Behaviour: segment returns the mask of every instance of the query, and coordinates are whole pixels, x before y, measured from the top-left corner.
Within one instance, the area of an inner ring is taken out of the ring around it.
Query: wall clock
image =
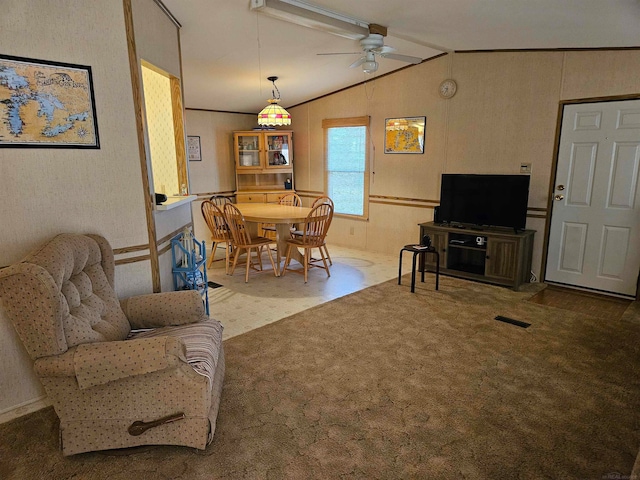
[[[441,97],[446,99],[450,98],[454,96],[457,90],[457,86],[456,82],[452,79],[446,79],[440,84],[439,89],[439,93]]]

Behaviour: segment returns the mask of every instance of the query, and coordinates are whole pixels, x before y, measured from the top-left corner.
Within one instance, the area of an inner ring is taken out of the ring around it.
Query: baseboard
[[[52,404],[46,395],[28,401],[0,412],[0,424],[5,423],[20,417],[47,407]]]

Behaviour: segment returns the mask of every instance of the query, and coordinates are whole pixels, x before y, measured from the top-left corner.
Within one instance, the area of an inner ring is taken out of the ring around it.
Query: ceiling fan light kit
[[[362,65],[363,72],[369,74],[374,73],[378,68],[378,63],[374,61],[365,61]]]
[[[375,60],[375,56],[374,56],[373,52],[366,52],[365,56],[360,59],[350,66],[353,67],[362,64],[362,69],[364,73],[370,74],[376,72],[378,68],[378,64]]]

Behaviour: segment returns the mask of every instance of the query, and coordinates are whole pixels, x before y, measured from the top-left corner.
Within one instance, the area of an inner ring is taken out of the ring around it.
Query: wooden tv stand
[[[511,287],[516,290],[524,283],[529,283],[531,269],[534,235],[536,230],[515,231],[509,228],[493,227],[458,226],[429,222],[420,224],[420,239],[429,234],[433,245],[440,254],[440,274]],[[429,271],[435,271],[435,264],[432,259],[426,258],[424,267]]]

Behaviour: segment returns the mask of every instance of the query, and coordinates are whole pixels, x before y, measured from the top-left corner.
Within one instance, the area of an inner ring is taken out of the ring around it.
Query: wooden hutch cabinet
[[[293,148],[291,131],[275,130],[263,131],[257,130],[236,132],[233,133],[236,179],[236,202],[241,203],[251,202],[258,203],[276,203],[282,195],[293,191]]]

